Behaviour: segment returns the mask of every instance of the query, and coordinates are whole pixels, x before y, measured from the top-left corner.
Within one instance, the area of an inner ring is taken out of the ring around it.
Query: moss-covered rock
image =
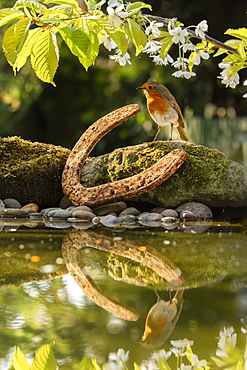
[[[128,177],[140,172],[152,165],[162,157],[175,148],[182,148],[188,153],[188,158],[178,171],[162,184],[155,189],[133,200],[137,200],[167,207],[175,207],[185,202],[194,201],[201,202],[211,207],[236,206],[247,206],[247,186],[244,169],[240,164],[230,160],[222,153],[216,150],[207,148],[208,147],[182,142],[168,142],[158,141],[114,150],[112,153],[95,158],[90,161],[83,167],[81,175],[81,181],[84,186],[89,187],[94,186]]]
[[[14,198],[24,205],[28,203],[36,203],[43,207],[50,206],[58,204],[63,195],[61,184],[61,177],[63,169],[70,151],[62,147],[43,143],[26,141],[18,137],[9,137],[5,138],[0,138],[0,199],[9,198]]]

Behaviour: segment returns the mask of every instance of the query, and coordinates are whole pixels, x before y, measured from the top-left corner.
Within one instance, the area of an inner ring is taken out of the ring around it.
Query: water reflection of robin
[[[184,120],[179,106],[175,98],[165,86],[160,83],[156,82],[144,83],[141,87],[137,87],[137,89],[143,89],[145,95],[147,99],[147,106],[149,113],[152,118],[158,125],[158,130],[153,140],[155,141],[162,127],[166,125],[170,125],[171,127],[170,140],[172,140],[172,132],[174,126],[178,130],[181,140],[189,141],[184,129]]]
[[[152,306],[147,316],[145,324],[145,330],[140,343],[143,347],[151,348],[156,348],[162,345],[166,341],[173,331],[180,315],[182,309],[183,303],[183,297],[184,289],[180,289],[182,290],[177,290],[175,296],[168,301],[165,301],[159,298],[156,304]]]

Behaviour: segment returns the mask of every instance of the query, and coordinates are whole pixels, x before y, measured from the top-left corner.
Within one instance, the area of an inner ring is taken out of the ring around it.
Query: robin
[[[144,347],[152,349],[156,348],[160,346],[166,341],[173,331],[179,318],[182,309],[183,303],[183,299],[184,289],[177,290],[177,291],[174,297],[168,301],[164,301],[158,297],[157,303],[153,306],[151,308],[147,316],[145,324],[145,329],[140,344]]]
[[[166,125],[171,125],[170,140],[172,140],[173,127],[176,127],[179,133],[181,140],[189,141],[184,129],[184,120],[179,106],[175,98],[165,86],[160,83],[151,81],[142,85],[141,87],[137,87],[137,89],[143,89],[145,95],[147,99],[147,107],[151,117],[156,122],[158,126],[158,130],[153,140],[154,142],[159,134],[162,127]]]

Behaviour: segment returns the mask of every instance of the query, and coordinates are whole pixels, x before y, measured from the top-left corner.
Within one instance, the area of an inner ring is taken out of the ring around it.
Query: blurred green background
[[[175,71],[172,67],[156,66],[147,55],[143,54],[139,58],[134,58],[134,50],[129,50],[133,57],[132,64],[122,67],[109,59],[108,53],[101,45],[100,54],[93,66],[86,72],[75,56],[71,55],[66,45],[62,42],[60,64],[55,78],[56,88],[37,79],[29,63],[15,77],[3,54],[0,59],[0,136],[19,135],[25,139],[51,143],[71,148],[89,125],[107,113],[126,104],[138,103],[144,108],[137,116],[114,130],[101,140],[92,154],[97,155],[108,152],[116,148],[152,140],[157,127],[149,117],[146,110],[145,99],[141,91],[135,89],[151,77],[167,86],[176,98],[185,116],[188,135],[191,141],[198,144],[204,144],[222,151],[229,157],[247,166],[247,133],[246,100],[242,96],[247,90],[242,84],[247,76],[244,70],[240,72],[241,84],[235,89],[225,88],[217,77],[221,70],[217,67],[222,58],[212,58],[194,69],[198,76],[190,80],[178,79],[170,75]],[[219,0],[215,2],[187,0],[164,0],[160,1],[148,0],[153,7],[152,14],[167,17],[176,17],[186,25],[197,25],[201,20],[206,19],[209,25],[208,35],[225,42],[229,37],[223,33],[229,28],[237,28],[246,26],[246,1]],[[10,7],[16,2],[11,0],[1,0],[0,7]],[[168,132],[164,128],[158,139],[168,138]],[[171,51],[171,55],[175,58],[177,50],[175,46]],[[2,38],[4,29],[2,27],[0,37]]]

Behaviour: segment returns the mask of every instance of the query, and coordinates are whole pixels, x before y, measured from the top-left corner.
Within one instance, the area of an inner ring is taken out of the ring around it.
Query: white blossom
[[[117,45],[113,39],[108,36],[104,36],[104,37],[100,39],[103,44],[108,51],[112,51],[111,50],[116,48],[117,46]]]
[[[109,20],[113,23],[118,27],[120,27],[121,23],[121,18],[125,18],[129,16],[129,13],[122,11],[124,8],[124,4],[119,3],[121,4],[115,9],[113,7],[109,6],[107,8],[107,12],[109,16]]]
[[[196,27],[195,32],[195,33],[198,37],[203,38],[201,39],[205,38],[205,32],[208,31],[208,25],[206,20],[201,21]]]
[[[234,74],[230,76],[229,77],[229,73],[231,68],[231,64],[230,62],[226,63],[223,62],[219,63],[219,67],[223,69],[218,78],[222,80],[222,84],[224,84],[228,87],[229,86],[232,88],[234,88],[239,84],[240,80],[239,74],[237,72]]]
[[[160,36],[161,32],[159,28],[162,27],[163,27],[163,23],[154,21],[151,21],[148,27],[146,28],[145,33],[148,35],[152,34],[155,38],[156,37]]]
[[[171,355],[171,351],[165,351],[164,349],[160,349],[162,350],[156,351],[151,355],[150,359],[153,360],[157,361],[164,358],[165,359],[167,360]]]
[[[110,353],[109,355],[109,359],[113,361],[119,361],[124,363],[128,361],[129,355],[129,351],[125,352],[123,348],[119,348],[121,349],[118,349],[117,353]]]
[[[207,361],[205,360],[203,360],[199,361],[198,356],[194,354],[191,357],[191,362],[192,364],[195,368],[204,367],[207,365]]]
[[[235,348],[236,346],[237,335],[236,334],[233,327],[228,327],[230,328],[224,328],[223,331],[220,331],[220,336],[218,342],[218,348],[216,352],[216,355],[222,357],[229,357],[228,350],[229,345],[230,347]]]
[[[151,55],[156,54],[160,51],[161,47],[161,43],[158,41],[151,40],[153,41],[148,41],[144,49],[143,48],[143,52],[144,52]]]
[[[181,370],[192,370],[192,366],[190,365],[186,365],[182,363],[180,368],[178,369]]]
[[[173,59],[168,53],[167,56],[164,58],[162,58],[158,56],[150,56],[153,58],[153,62],[157,65],[168,65],[169,63],[173,63]]]
[[[110,59],[111,59],[118,63],[122,66],[124,66],[128,63],[129,64],[131,64],[130,57],[130,55],[127,51],[124,55],[119,51],[118,50],[118,54],[114,55],[110,55]]]
[[[187,63],[190,61],[186,58],[178,58],[173,64],[172,63],[173,67],[178,69],[181,68],[185,68],[187,67]]]
[[[167,25],[168,31],[168,33],[171,29],[175,28],[175,23],[177,22],[177,18],[176,17],[172,17],[174,18],[169,19],[168,26]]]
[[[184,53],[185,52],[189,51],[191,50],[192,52],[195,48],[195,45],[191,43],[186,43],[182,45],[181,46],[181,47]]]
[[[102,368],[102,370],[123,370],[124,368],[122,364],[121,363],[117,363],[113,361],[108,361],[110,362],[105,363]]]
[[[109,0],[108,2],[108,6],[114,8],[112,7],[117,7],[121,5],[123,5],[121,4],[123,3],[118,0]]]
[[[157,363],[155,361],[149,360],[144,360],[140,365],[140,369],[143,370],[157,370],[159,369]]]
[[[172,37],[172,41],[176,44],[180,42],[183,44],[185,43],[185,39],[188,35],[188,33],[186,29],[182,29],[180,26],[170,30],[169,29],[169,33],[174,37]]]
[[[206,60],[210,58],[208,57],[210,57],[208,53],[200,50],[197,50],[196,52],[196,56],[194,60],[194,65],[199,65],[201,61],[201,58]]]
[[[247,98],[247,93],[246,93],[241,97],[246,98]]]
[[[172,75],[172,76],[180,78],[180,77],[184,77],[184,78],[188,79],[197,75],[196,74],[195,72],[191,72],[184,70],[186,71],[180,70],[175,72]]]

